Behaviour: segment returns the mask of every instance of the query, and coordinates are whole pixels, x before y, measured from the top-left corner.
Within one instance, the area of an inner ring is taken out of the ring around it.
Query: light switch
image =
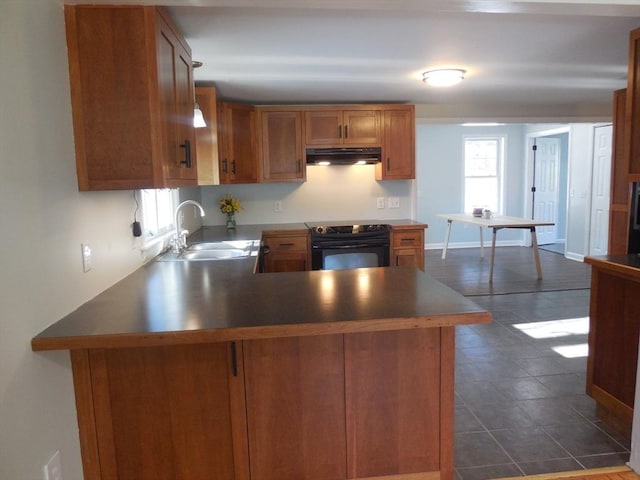
[[[385,207],[385,198],[383,197],[377,197],[377,208],[380,209],[384,209]]]
[[[388,202],[389,208],[400,208],[400,201],[399,197],[389,197]]]

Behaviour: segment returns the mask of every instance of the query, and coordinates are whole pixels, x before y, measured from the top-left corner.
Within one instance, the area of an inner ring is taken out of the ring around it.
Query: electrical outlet
[[[61,460],[60,451],[56,451],[55,453],[43,468],[43,480],[63,480],[62,473]]]
[[[383,197],[377,197],[377,208],[380,209],[384,209],[385,207],[385,198]]]
[[[399,197],[390,197],[389,196],[388,201],[389,208],[400,208],[400,201]]]
[[[275,201],[274,204],[274,212],[278,213],[282,212],[283,208],[282,203],[281,201]]]
[[[85,273],[89,272],[92,268],[92,258],[91,249],[89,245],[87,244],[81,244],[82,258],[83,266],[83,270]]]

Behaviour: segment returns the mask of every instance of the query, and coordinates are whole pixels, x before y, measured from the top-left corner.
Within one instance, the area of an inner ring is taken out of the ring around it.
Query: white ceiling
[[[511,117],[556,118],[601,117],[609,114],[612,91],[626,86],[628,39],[629,31],[640,26],[640,0],[589,1],[509,0],[210,0],[162,0],[151,2],[143,0],[123,3],[152,3],[166,5],[191,46],[194,59],[205,64],[194,72],[195,82],[216,84],[220,97],[257,103],[409,102],[422,105],[422,112],[441,117]],[[462,67],[468,71],[466,79],[458,86],[447,89],[429,87],[421,81],[421,73],[427,69],[440,66]]]

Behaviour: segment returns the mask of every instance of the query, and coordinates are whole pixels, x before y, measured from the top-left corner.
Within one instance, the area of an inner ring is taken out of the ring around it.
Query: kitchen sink
[[[259,247],[259,241],[251,240],[236,240],[232,241],[208,242],[198,243],[190,245],[184,250],[178,254],[172,251],[167,252],[158,258],[159,261],[184,261],[223,260],[240,258],[244,258],[257,255]]]

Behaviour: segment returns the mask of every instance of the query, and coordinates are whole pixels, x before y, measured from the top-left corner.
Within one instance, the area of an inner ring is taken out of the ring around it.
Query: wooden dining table
[[[458,213],[454,214],[437,214],[438,217],[443,218],[447,220],[447,226],[442,254],[442,259],[446,259],[447,250],[451,231],[451,227],[454,222],[469,224],[479,226],[481,256],[484,257],[483,227],[492,229],[491,259],[490,266],[489,282],[493,282],[493,276],[495,253],[496,236],[498,231],[504,229],[528,229],[531,234],[531,239],[538,279],[542,279],[542,270],[539,255],[536,232],[536,227],[545,226],[554,226],[553,222],[542,221],[518,217],[508,216],[494,215],[489,218],[472,216],[472,214]]]

